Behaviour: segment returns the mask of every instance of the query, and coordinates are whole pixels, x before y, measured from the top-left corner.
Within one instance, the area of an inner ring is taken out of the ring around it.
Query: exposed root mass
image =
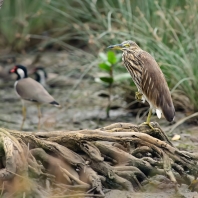
[[[105,127],[94,130],[67,131],[45,132],[37,132],[27,133],[0,128],[0,153],[1,157],[0,166],[0,177],[1,193],[2,197],[15,197],[19,196],[26,197],[48,197],[52,196],[77,197],[104,197],[107,189],[114,189],[127,190],[132,192],[145,190],[145,187],[148,183],[157,182],[151,179],[157,176],[160,182],[161,178],[177,190],[179,184],[188,184],[191,190],[195,190],[197,184],[196,179],[198,175],[198,153],[189,153],[185,151],[181,151],[174,147],[156,122],[153,124],[154,130],[144,125],[136,126],[132,124],[124,123],[116,123]]]

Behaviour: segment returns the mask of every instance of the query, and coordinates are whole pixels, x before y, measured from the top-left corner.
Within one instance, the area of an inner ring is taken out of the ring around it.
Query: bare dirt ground
[[[80,64],[79,61],[71,60],[67,53],[62,52],[56,53],[51,52],[51,53],[42,54],[39,62],[32,66],[28,66],[33,62],[35,55],[24,55],[17,58],[16,63],[24,65],[28,67],[28,71],[31,72],[35,66],[43,66],[47,71],[49,76],[47,81],[48,87],[46,88],[53,97],[62,105],[62,109],[57,109],[48,105],[44,105],[42,108],[43,119],[42,117],[42,130],[45,131],[62,130],[60,129],[68,130],[72,130],[88,128],[92,128],[92,129],[106,125],[111,123],[124,121],[129,122],[137,122],[131,114],[124,110],[126,104],[122,96],[123,92],[122,89],[115,85],[113,89],[112,100],[112,106],[116,106],[116,109],[110,111],[110,118],[106,119],[106,108],[108,100],[107,97],[99,97],[103,93],[107,93],[107,88],[102,84],[95,82],[95,77],[97,76],[98,70],[97,63],[89,68],[89,66]],[[3,109],[4,114],[2,114],[0,118],[1,124],[5,127],[11,128],[15,127],[19,129],[22,118],[21,111],[21,103],[15,93],[13,86],[16,78],[15,74],[9,75],[8,74],[9,69],[15,65],[15,62],[10,64],[1,64],[2,73],[5,79],[2,78],[0,86],[3,88],[0,92],[1,98],[1,109]],[[24,131],[28,131],[37,130],[37,111],[35,106],[30,106],[27,111],[27,119],[24,126]],[[31,77],[35,78],[32,74]]]
[[[74,56],[78,56],[78,54],[74,54],[71,56],[66,52],[49,52],[47,53],[42,53],[40,59],[35,64],[31,66],[32,63],[35,59],[35,54],[20,55],[16,57],[16,63],[21,64],[28,67],[30,73],[35,66],[42,66],[47,69],[48,74],[47,89],[62,106],[62,109],[57,109],[48,105],[42,105],[42,122],[41,131],[72,130],[85,129],[87,128],[94,129],[118,122],[128,122],[136,124],[139,124],[145,121],[146,117],[133,116],[133,114],[124,109],[127,105],[124,99],[124,91],[119,86],[115,85],[113,89],[112,100],[112,106],[117,107],[110,111],[110,118],[106,118],[106,106],[108,101],[106,97],[101,97],[102,93],[107,93],[107,88],[103,85],[95,82],[95,78],[99,74],[97,63],[93,64],[82,63],[79,58],[75,60]],[[4,63],[2,60],[6,58],[2,56],[0,59],[1,78],[0,83],[0,106],[1,110],[0,121],[0,125],[6,128],[19,130],[22,119],[21,108],[21,103],[16,95],[13,87],[16,76],[14,75],[10,76],[8,73],[9,69],[15,65],[15,63]],[[173,132],[169,132],[172,126],[163,119],[159,120],[154,116],[151,120],[159,122],[161,126],[171,139],[176,134],[180,135],[180,140],[173,141],[174,145],[184,150],[191,151],[198,150],[198,126],[194,125],[188,126],[190,125],[183,124],[176,128]],[[168,188],[166,189],[162,186],[156,189],[155,184],[149,186],[145,193],[138,193],[134,195],[137,197],[175,197],[173,191]],[[37,131],[37,124],[38,120],[37,115],[37,110],[35,106],[30,106],[27,111],[27,119],[23,129],[25,132],[32,131]],[[131,193],[117,190],[113,190],[106,193],[106,197],[110,198],[115,197],[134,197]],[[187,186],[181,186],[180,189],[185,197],[193,198],[198,197],[197,192],[191,193],[189,192]],[[186,116],[183,114],[177,111],[175,122]]]

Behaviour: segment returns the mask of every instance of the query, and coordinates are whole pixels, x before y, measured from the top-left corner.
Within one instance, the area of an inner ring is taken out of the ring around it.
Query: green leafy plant
[[[101,77],[100,78],[101,81],[108,86],[108,93],[109,91],[108,98],[108,104],[106,108],[106,113],[107,117],[110,117],[109,113],[110,111],[111,104],[112,86],[114,82],[114,70],[116,66],[120,61],[120,59],[119,55],[115,56],[117,55],[112,51],[108,51],[105,55],[105,53],[100,53],[99,55],[102,61],[102,62],[99,63],[99,68],[103,71],[105,71],[105,75]]]

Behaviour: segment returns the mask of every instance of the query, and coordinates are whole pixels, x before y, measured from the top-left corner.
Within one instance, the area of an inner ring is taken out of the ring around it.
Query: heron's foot
[[[198,180],[196,179],[194,179],[189,186],[189,188],[192,192],[193,191],[198,187]]]
[[[135,99],[138,101],[143,102],[143,97],[142,99],[143,94],[139,92],[135,92]]]
[[[150,122],[144,122],[140,125],[147,125],[153,130],[155,130],[151,124]]]

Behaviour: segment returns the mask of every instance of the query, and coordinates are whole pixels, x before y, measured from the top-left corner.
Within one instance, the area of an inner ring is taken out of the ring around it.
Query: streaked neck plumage
[[[124,65],[130,74],[132,78],[138,89],[138,91],[141,91],[141,83],[142,69],[143,69],[142,65],[143,65],[141,60],[138,56],[143,52],[143,50],[137,46],[138,47],[128,48],[124,50],[123,49],[122,60],[124,64]]]

